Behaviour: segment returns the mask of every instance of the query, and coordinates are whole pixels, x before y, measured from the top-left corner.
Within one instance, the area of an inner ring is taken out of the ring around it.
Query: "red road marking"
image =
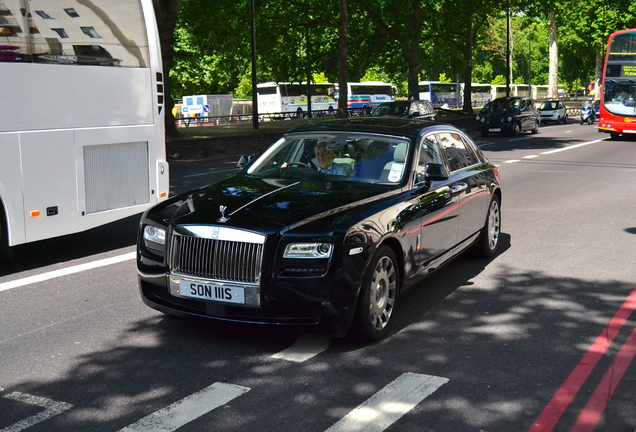
[[[617,387],[636,354],[636,326],[621,349],[611,367],[606,373],[601,382],[584,408],[571,432],[592,432],[598,423]]]
[[[552,431],[569,405],[572,401],[598,362],[607,350],[622,327],[625,323],[632,312],[636,307],[636,289],[634,289],[603,331],[597,338],[583,358],[571,373],[530,428],[528,432],[548,432]]]

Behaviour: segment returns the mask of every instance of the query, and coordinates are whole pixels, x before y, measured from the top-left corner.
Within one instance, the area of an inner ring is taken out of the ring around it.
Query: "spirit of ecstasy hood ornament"
[[[225,216],[225,212],[227,208],[227,206],[221,205],[220,204],[219,209],[221,213],[221,216],[218,220],[217,218],[217,222],[223,223],[228,221],[230,219]]]

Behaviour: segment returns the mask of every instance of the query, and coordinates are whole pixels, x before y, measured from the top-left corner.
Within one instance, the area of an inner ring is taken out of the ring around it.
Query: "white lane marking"
[[[303,335],[297,339],[294,345],[280,352],[271,356],[274,358],[300,363],[309,359],[324,351],[329,347],[330,341],[328,337],[317,335]]]
[[[539,157],[539,155],[526,155],[528,156],[523,156],[523,159],[531,159]]]
[[[326,432],[381,432],[389,427],[405,414],[444,384],[448,382],[447,378],[411,373],[405,373],[389,384],[366,401],[329,428]]]
[[[592,144],[607,140],[607,138],[604,138],[596,140],[582,143],[558,149],[548,151],[540,153],[543,155],[547,155],[556,153],[568,150],[573,149]]]
[[[513,163],[520,162],[520,160],[509,160],[502,163],[506,163],[509,164]]]
[[[120,432],[171,432],[188,423],[213,410],[242,395],[250,390],[249,388],[231,384],[219,383],[214,384],[198,392],[188,396],[166,407],[155,412],[120,430]]]
[[[528,139],[528,137],[520,137],[522,138],[509,139],[508,142],[512,142]]]
[[[55,416],[73,407],[72,404],[64,402],[57,402],[47,398],[35,396],[19,392],[14,392],[4,396],[4,398],[20,402],[45,408],[45,410],[37,414],[20,421],[4,429],[0,430],[0,432],[18,432],[24,430]]]
[[[0,283],[0,292],[11,289],[48,280],[64,276],[89,270],[114,264],[134,259],[136,256],[136,252],[129,253],[88,263],[83,264],[28,277],[8,282]]]

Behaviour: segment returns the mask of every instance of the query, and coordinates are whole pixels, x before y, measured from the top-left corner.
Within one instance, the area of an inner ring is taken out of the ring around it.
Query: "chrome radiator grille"
[[[263,243],[255,243],[213,239],[189,236],[175,235],[173,239],[171,254],[171,272],[179,274],[203,278],[246,283],[258,283],[260,274],[264,247]]]

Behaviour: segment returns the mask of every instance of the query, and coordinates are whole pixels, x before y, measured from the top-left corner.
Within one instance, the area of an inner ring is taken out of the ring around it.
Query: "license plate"
[[[179,281],[180,294],[185,297],[239,304],[245,304],[245,291],[243,287],[223,286],[183,280]]]
[[[490,127],[489,132],[501,132],[501,129],[499,128],[491,128]]]

